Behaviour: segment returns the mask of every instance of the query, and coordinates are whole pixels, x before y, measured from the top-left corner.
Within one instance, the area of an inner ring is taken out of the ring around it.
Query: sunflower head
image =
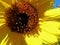
[[[4,1],[0,0],[0,2],[4,7],[6,10],[4,11],[5,15],[4,13],[5,17],[4,17],[6,21],[6,24],[4,21],[5,25],[2,25],[0,28],[0,36],[2,37],[0,38],[2,40],[2,42],[0,41],[1,42],[1,44],[0,45],[4,45],[2,44],[3,43],[6,42],[7,45],[11,44],[9,45],[13,44],[11,45],[43,45],[43,43],[46,43],[44,45],[46,44],[50,45],[54,45],[52,44],[57,42],[57,37],[55,36],[59,34],[60,34],[60,32],[56,30],[58,28],[54,27],[55,26],[57,26],[55,24],[57,24],[52,22],[51,23],[48,21],[44,19],[48,19],[45,17],[45,11],[49,9],[50,7],[51,9],[51,7],[53,4],[52,5],[53,1],[54,0],[12,0],[12,1],[11,4],[11,5],[9,5],[11,3],[9,3],[11,0],[7,1],[9,4],[8,4],[5,2],[4,3],[5,0]],[[1,38],[2,38],[3,35],[4,37],[3,36],[4,40],[6,41],[3,42],[3,40]],[[9,40],[7,42],[6,39],[7,39]],[[52,26],[53,24],[55,25],[54,26]],[[8,37],[6,38],[5,37],[5,36]],[[52,34],[57,34],[55,35]],[[6,35],[7,34],[7,36]]]
[[[33,6],[26,2],[19,2],[18,3],[14,3],[14,4],[10,6],[12,7],[7,8],[7,9],[5,13],[6,21],[7,26],[11,29],[11,31],[19,32],[20,33],[24,33],[32,31],[32,29],[34,29],[38,23],[38,15],[36,10]]]

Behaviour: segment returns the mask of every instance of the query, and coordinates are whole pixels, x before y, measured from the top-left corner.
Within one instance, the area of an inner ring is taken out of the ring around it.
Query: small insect
[[[27,2],[17,2],[13,4],[12,4],[10,8],[9,6],[5,12],[6,22],[7,26],[12,30],[10,31],[16,32],[23,33],[31,31],[35,28],[38,22],[38,15],[36,10],[32,5]]]

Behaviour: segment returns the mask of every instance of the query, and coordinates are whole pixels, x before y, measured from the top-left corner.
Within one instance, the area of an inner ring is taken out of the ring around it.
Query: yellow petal
[[[26,36],[25,39],[25,40],[27,43],[27,45],[42,45],[42,41],[39,37],[29,36],[30,37]]]
[[[0,27],[1,26],[6,23],[0,23]]]
[[[4,24],[5,24],[4,13],[3,11],[0,11],[0,26]]]
[[[2,41],[0,45],[6,45],[8,40],[7,37],[8,37],[8,33]]]
[[[56,36],[46,32],[42,30],[42,32],[40,32],[40,38],[45,41],[48,43],[46,44],[52,44],[58,42],[57,39],[57,37]]]
[[[5,24],[5,20],[4,19],[0,19],[0,26],[4,24]],[[1,17],[1,16],[0,15],[0,17]]]
[[[0,14],[4,14],[4,12],[0,11]]]
[[[40,26],[43,31],[47,31],[48,32],[56,35],[60,35],[60,28],[59,30],[60,26],[60,22],[52,21],[45,21],[47,22],[43,22]]]
[[[60,18],[60,8],[56,8],[48,10],[44,13],[45,16],[54,17],[59,16]]]
[[[5,22],[5,19],[0,19],[0,23],[1,23]]]
[[[0,15],[0,18],[4,18],[4,16],[2,15]]]
[[[0,3],[6,8],[11,6],[5,2],[1,0],[0,1]]]

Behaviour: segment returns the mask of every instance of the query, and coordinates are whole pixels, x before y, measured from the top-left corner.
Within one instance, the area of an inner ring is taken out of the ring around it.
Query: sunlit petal
[[[6,36],[2,41],[0,45],[6,45],[8,40],[7,37],[8,39],[8,33]]]
[[[42,45],[42,39],[41,41],[40,37],[28,36],[30,37],[26,36],[25,39],[25,40],[27,43],[27,45]]]
[[[0,3],[6,8],[11,6],[5,2],[1,0],[0,1]]]
[[[46,16],[53,17],[58,17],[56,16],[60,17],[60,8],[55,8],[53,9],[47,10],[44,15]]]
[[[43,22],[40,27],[42,27],[40,28],[44,31],[48,31],[47,32],[57,35],[60,35],[60,22],[52,21],[45,21],[47,22]]]
[[[5,21],[2,17],[4,16],[0,16],[0,26],[6,23],[5,22]]]
[[[1,26],[6,23],[0,23],[0,27]]]
[[[5,38],[8,33],[9,30],[7,29],[6,25],[2,25],[1,27],[0,25],[0,44],[1,42],[4,38]]]
[[[5,17],[2,15],[0,15],[0,19],[3,18]]]
[[[56,36],[51,34],[44,31],[42,31],[41,33],[40,31],[40,36],[39,37],[43,40],[47,42],[48,45],[49,43],[52,44],[58,42],[57,39],[57,37]]]
[[[1,9],[0,14],[0,22],[4,20],[5,20],[4,18],[4,14],[5,14]],[[3,20],[2,20],[2,19],[3,19]]]
[[[5,19],[0,19],[0,23],[1,23],[5,22]]]
[[[4,13],[3,11],[0,11],[0,26],[4,24],[5,24]]]
[[[3,9],[2,7],[0,10],[0,17],[4,17],[5,12],[1,9]]]
[[[2,13],[3,14],[5,12],[0,11],[0,15]]]

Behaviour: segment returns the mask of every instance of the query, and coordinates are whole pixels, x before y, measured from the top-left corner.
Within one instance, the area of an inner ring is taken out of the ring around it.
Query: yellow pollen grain
[[[17,26],[18,30],[16,31],[19,31],[19,26],[18,28]]]
[[[20,20],[22,19],[20,18],[19,18]]]
[[[16,24],[18,24],[17,21]]]

